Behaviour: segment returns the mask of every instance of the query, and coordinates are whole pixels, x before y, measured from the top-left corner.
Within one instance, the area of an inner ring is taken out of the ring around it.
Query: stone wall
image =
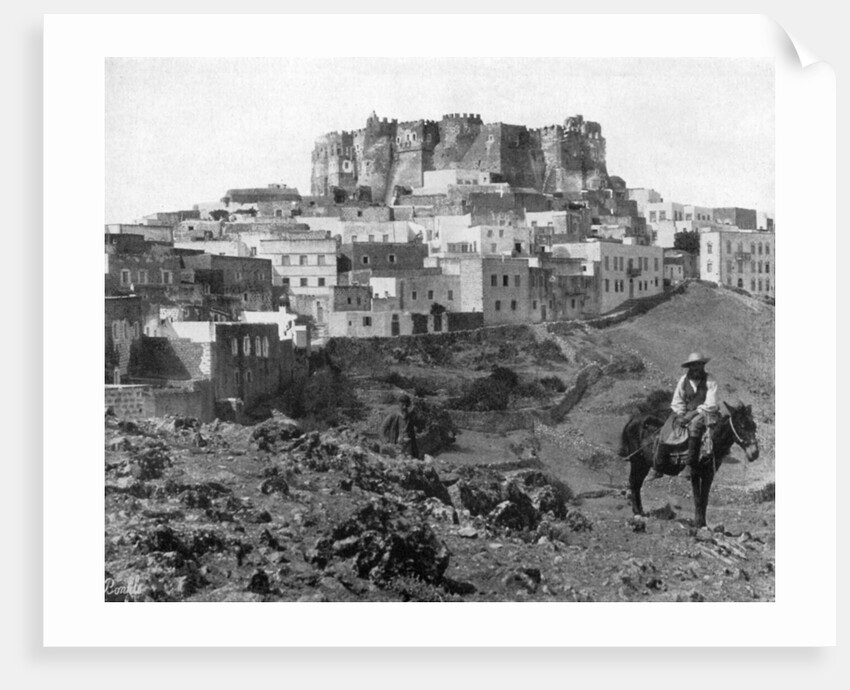
[[[198,418],[202,423],[214,420],[214,410],[211,384],[207,381],[194,381],[190,387],[159,387],[152,385],[106,385],[105,390],[105,406],[121,419],[142,419],[169,415]]]

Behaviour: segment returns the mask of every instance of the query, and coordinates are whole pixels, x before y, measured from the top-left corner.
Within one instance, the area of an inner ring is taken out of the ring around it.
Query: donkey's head
[[[748,461],[752,462],[758,458],[759,454],[759,450],[756,424],[753,418],[751,406],[741,403],[737,406],[724,403],[729,413],[730,424],[734,437],[734,442],[743,449],[746,455]]]

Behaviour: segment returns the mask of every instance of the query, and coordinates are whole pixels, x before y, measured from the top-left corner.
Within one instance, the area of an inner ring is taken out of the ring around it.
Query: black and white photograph
[[[785,229],[775,210],[775,69],[773,58],[554,58],[506,57],[356,58],[110,57],[105,59],[104,372],[104,601],[109,602],[771,602],[775,600],[775,331],[777,234]]]

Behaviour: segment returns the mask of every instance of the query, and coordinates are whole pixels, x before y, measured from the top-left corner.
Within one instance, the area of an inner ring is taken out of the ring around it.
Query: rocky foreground
[[[542,470],[533,449],[527,449],[513,469],[452,465],[438,457],[417,461],[347,430],[303,433],[294,421],[278,415],[254,427],[173,418],[133,422],[106,417],[106,477],[105,596],[108,601],[652,601],[767,600],[774,598],[772,485],[729,498],[735,526],[698,530],[690,528],[688,503],[665,505],[646,518],[631,518],[625,490],[607,489],[575,495],[568,485]]]

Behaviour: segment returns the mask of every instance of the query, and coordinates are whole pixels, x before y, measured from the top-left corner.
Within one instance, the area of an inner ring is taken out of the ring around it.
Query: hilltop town
[[[314,142],[309,196],[283,184],[227,190],[220,200],[184,210],[154,213],[132,222],[105,226],[105,378],[107,407],[129,419],[181,414],[206,422],[216,419],[242,421],[250,411],[308,377],[310,356],[336,338],[382,338],[476,330],[484,327],[579,322],[607,317],[695,278],[772,303],[775,295],[774,220],[759,209],[704,207],[666,200],[654,189],[628,187],[624,179],[608,173],[601,125],[573,115],[561,124],[537,129],[483,121],[479,114],[454,113],[440,119],[398,123],[371,113],[362,129],[324,134]]]

